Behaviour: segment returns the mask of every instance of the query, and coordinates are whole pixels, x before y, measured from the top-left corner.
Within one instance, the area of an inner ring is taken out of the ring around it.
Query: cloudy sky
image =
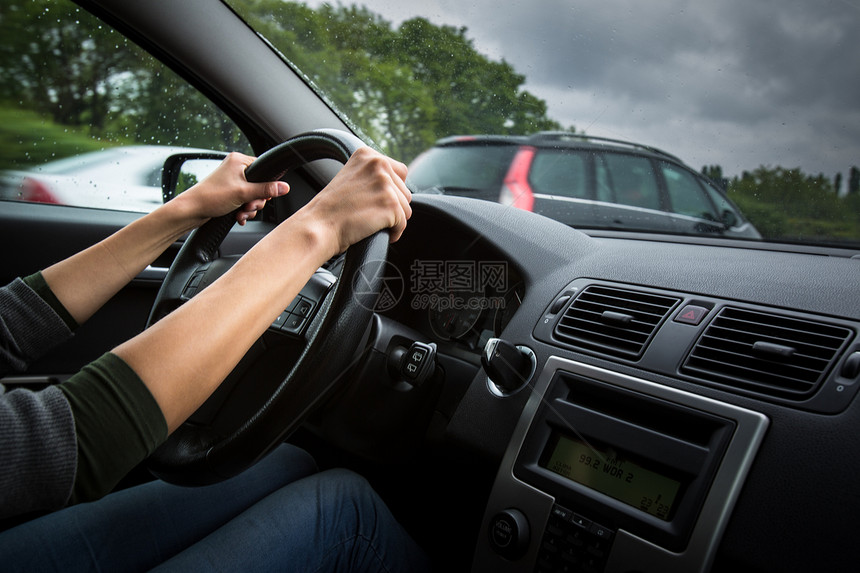
[[[435,23],[466,27],[478,51],[496,60],[505,59],[527,78],[526,88],[547,102],[551,118],[593,135],[627,139],[663,148],[697,169],[706,164],[720,164],[729,176],[761,165],[799,167],[810,173],[824,172],[830,177],[860,163],[860,0],[506,0],[356,0],[395,24],[419,14]]]

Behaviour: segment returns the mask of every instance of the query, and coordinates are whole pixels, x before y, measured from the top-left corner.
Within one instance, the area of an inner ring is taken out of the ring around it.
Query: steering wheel
[[[380,231],[348,248],[339,279],[326,272],[317,272],[293,302],[244,357],[237,367],[199,411],[180,426],[147,461],[150,471],[162,480],[182,485],[207,485],[233,476],[257,462],[295,430],[308,415],[347,378],[344,374],[355,359],[346,349],[359,349],[382,284],[381,270],[387,256],[388,234]],[[147,325],[152,325],[229,269],[238,257],[218,257],[218,249],[235,221],[235,212],[211,220],[191,233],[175,258],[156,297]],[[320,130],[296,136],[262,154],[245,170],[246,178],[251,182],[276,181],[290,170],[317,159],[334,159],[344,163],[363,143],[355,135],[335,130]]]

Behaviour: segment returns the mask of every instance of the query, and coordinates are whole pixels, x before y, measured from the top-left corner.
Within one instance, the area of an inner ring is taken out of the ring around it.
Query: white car
[[[0,172],[0,199],[45,203],[126,211],[149,212],[162,204],[162,168],[167,158],[178,153],[216,153],[208,150],[184,147],[160,146],[121,146],[64,158],[25,170],[10,170]]]

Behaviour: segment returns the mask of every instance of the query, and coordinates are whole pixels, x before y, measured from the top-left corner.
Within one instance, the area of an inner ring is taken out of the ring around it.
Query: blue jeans
[[[158,481],[116,492],[96,502],[78,505],[35,519],[0,534],[0,567],[5,571],[143,571],[155,568],[159,571],[429,571],[425,555],[392,516],[386,506],[363,478],[346,470],[331,470],[317,474],[314,460],[302,450],[285,444],[245,473],[221,483],[199,488],[185,488]]]

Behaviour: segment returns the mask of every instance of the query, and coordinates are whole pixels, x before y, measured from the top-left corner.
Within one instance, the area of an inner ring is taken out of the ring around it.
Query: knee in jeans
[[[350,470],[341,468],[337,468],[324,471],[320,475],[323,487],[336,489],[341,493],[350,497],[360,497],[370,494],[376,496],[368,481],[362,476]]]
[[[358,513],[366,517],[372,514],[377,514],[384,506],[382,501],[365,478],[350,470],[338,468],[325,471],[318,475],[320,481],[319,486],[324,494],[323,499],[327,499],[334,503],[355,507]]]
[[[318,467],[313,457],[306,451],[290,444],[284,443],[277,447],[270,455],[277,463],[282,465],[285,473],[295,474],[301,476],[312,475],[318,471]]]

